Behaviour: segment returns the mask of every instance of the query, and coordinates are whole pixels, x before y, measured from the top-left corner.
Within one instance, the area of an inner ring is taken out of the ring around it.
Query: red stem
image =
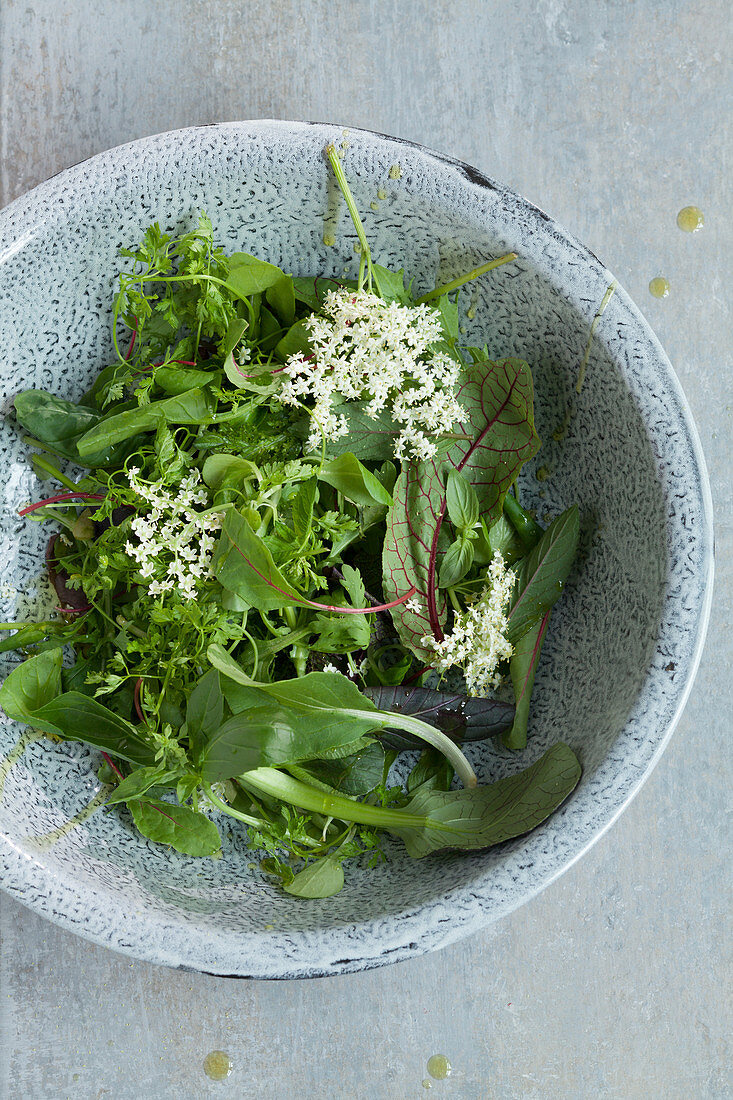
[[[125,358],[126,361],[129,361],[133,351],[135,345],[138,329],[138,323],[136,319],[135,327],[134,327],[131,338]]]
[[[70,493],[59,494],[45,499],[45,500],[31,504],[18,512],[19,516],[24,516],[49,504],[66,501],[71,501],[76,499],[89,500],[97,500],[101,501],[105,499],[104,495],[82,492],[68,492]]]
[[[145,717],[141,705],[141,701],[140,696],[142,684],[143,683],[142,678],[138,678],[135,685],[133,699],[136,712],[140,721],[144,723]]]
[[[120,778],[120,779],[124,778],[123,774],[121,771],[106,752],[102,753],[104,759],[113,770]]]

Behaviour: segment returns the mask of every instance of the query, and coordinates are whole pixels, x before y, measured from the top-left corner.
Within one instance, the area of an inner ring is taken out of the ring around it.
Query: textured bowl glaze
[[[221,861],[186,858],[137,836],[126,813],[98,811],[72,827],[58,828],[85,809],[97,790],[98,755],[78,744],[31,743],[8,771],[0,809],[0,864],[4,889],[39,913],[101,944],[156,963],[235,975],[279,978],[340,973],[402,959],[446,944],[513,910],[566,869],[610,825],[650,773],[684,706],[699,659],[709,607],[712,573],[711,504],[698,437],[673,370],[647,324],[622,289],[616,288],[591,337],[590,327],[613,278],[597,259],[538,208],[464,164],[384,136],[323,125],[261,121],[176,131],[118,147],[57,176],[0,212],[0,346],[4,420],[0,445],[5,482],[0,530],[0,618],[15,619],[53,603],[41,572],[45,530],[16,516],[22,503],[42,495],[10,408],[14,394],[33,385],[75,399],[111,355],[110,306],[120,244],[133,244],[153,219],[168,229],[184,230],[204,208],[225,246],[250,251],[296,273],[336,275],[356,271],[355,235],[321,153],[328,140],[346,141],[344,164],[378,262],[404,268],[423,291],[510,249],[520,257],[461,293],[469,342],[487,345],[493,357],[516,356],[528,359],[535,377],[537,426],[545,446],[523,476],[523,492],[544,518],[578,500],[582,515],[582,554],[552,621],[536,683],[529,749],[517,758],[488,745],[472,747],[475,766],[483,777],[498,777],[526,765],[562,737],[581,757],[584,775],[574,796],[537,831],[485,853],[436,856],[413,862],[395,842],[388,862],[371,872],[350,867],[345,890],[332,900],[302,902],[282,895],[258,869],[235,822],[222,821],[224,847]],[[10,752],[23,731],[5,719],[0,727],[0,758]],[[584,356],[588,367],[580,396],[574,386]],[[538,462],[551,472],[545,481],[535,478]]]

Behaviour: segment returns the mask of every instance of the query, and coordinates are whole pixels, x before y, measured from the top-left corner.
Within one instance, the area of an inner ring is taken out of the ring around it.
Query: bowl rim
[[[458,170],[474,187],[512,198],[516,212],[538,220],[585,261],[597,276],[615,285],[615,298],[639,325],[658,363],[660,381],[676,400],[679,422],[685,433],[697,479],[701,523],[695,540],[702,545],[703,589],[691,620],[696,613],[694,644],[684,669],[684,681],[675,680],[677,692],[674,710],[655,740],[654,751],[621,800],[609,811],[590,837],[567,858],[561,856],[547,873],[538,876],[533,886],[504,904],[486,910],[480,905],[482,882],[473,883],[471,891],[479,904],[458,910],[447,931],[438,914],[420,909],[400,914],[399,931],[388,947],[380,943],[373,918],[344,927],[360,930],[358,941],[345,936],[343,947],[348,956],[333,963],[315,963],[303,955],[298,962],[291,956],[286,967],[273,966],[248,947],[241,949],[248,965],[229,968],[222,957],[199,966],[196,958],[182,951],[170,952],[155,945],[146,951],[125,942],[118,923],[105,933],[79,923],[78,913],[91,891],[87,885],[82,890],[31,858],[6,835],[0,832],[0,851],[5,861],[2,888],[22,904],[58,925],[100,945],[143,960],[184,969],[234,977],[269,978],[314,977],[353,972],[420,955],[476,932],[533,898],[568,870],[607,832],[637,794],[658,763],[685,708],[700,664],[712,605],[714,565],[713,505],[708,475],[700,438],[691,410],[675,372],[651,326],[624,289],[590,249],[565,230],[550,215],[515,191],[465,162],[406,139],[351,125],[277,119],[255,119],[195,126],[163,131],[112,147],[57,172],[0,209],[0,246],[4,230],[19,216],[21,223],[40,197],[49,197],[58,189],[126,150],[134,155],[176,135],[200,136],[212,130],[253,138],[275,130],[304,132],[310,128],[358,134],[395,146],[413,149],[426,159]],[[16,251],[11,233],[10,243],[0,250],[0,265]],[[466,888],[462,886],[443,895],[441,910]],[[169,925],[146,914],[148,924],[160,924],[160,936],[170,930]],[[268,932],[269,943],[276,948],[278,936]],[[636,700],[641,697],[649,677],[643,681]]]

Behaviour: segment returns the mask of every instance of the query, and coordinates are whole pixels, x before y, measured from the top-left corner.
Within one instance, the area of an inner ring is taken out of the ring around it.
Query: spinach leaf
[[[325,715],[317,709],[283,705],[260,692],[263,701],[240,712],[225,722],[209,737],[200,754],[201,775],[208,783],[238,776],[263,766],[288,764],[310,759],[335,748],[352,744],[356,736],[370,727],[363,719],[352,724],[345,722],[343,715]]]
[[[502,740],[506,747],[515,750],[522,749],[526,746],[529,709],[535,674],[550,615],[549,610],[541,620],[529,629],[516,643],[510,661],[510,674],[515,696],[516,713],[511,728],[503,733]]]
[[[337,894],[342,888],[344,884],[344,875],[342,863],[333,856],[329,855],[318,859],[296,874],[290,882],[283,882],[283,889],[289,894],[303,898],[326,898]]]
[[[458,584],[468,573],[473,563],[475,550],[473,541],[461,535],[450,545],[444,555],[440,566],[438,582],[438,587],[442,589]]]
[[[221,377],[220,372],[215,372],[189,368],[184,368],[173,366],[163,366],[155,369],[155,383],[168,394],[178,396],[197,387],[202,389],[210,383],[217,384]]]
[[[61,692],[62,651],[58,649],[51,649],[27,659],[12,670],[0,687],[0,705],[10,719],[29,724],[35,724],[33,720],[35,714]],[[61,736],[60,730],[53,723],[47,728],[41,724],[36,727],[46,732]]]
[[[82,437],[104,419],[103,415],[94,408],[69,402],[43,391],[31,390],[17,395],[14,401],[17,418],[20,424],[35,438],[46,445],[58,454],[77,463],[94,467],[107,465],[117,460],[121,453],[119,448],[111,448],[105,445],[92,451],[84,461],[80,460],[77,444]]]
[[[543,535],[540,540],[519,567],[513,600],[508,618],[507,637],[514,644],[551,609],[560,596],[576,555],[579,536],[579,512],[576,504],[557,517]]]
[[[382,686],[364,688],[364,695],[372,701],[379,710],[411,715],[440,729],[450,737],[459,742],[484,740],[509,728],[514,715],[514,707],[508,703],[480,698],[472,698],[454,693],[437,691],[420,687]],[[400,751],[422,747],[420,740],[406,731],[391,729],[374,734],[382,743]]]
[[[216,824],[204,815],[187,806],[151,799],[130,801],[129,808],[138,829],[144,836],[158,843],[167,844],[183,854],[201,857],[214,855],[221,849],[221,840]]]
[[[353,797],[366,795],[376,788],[382,780],[385,753],[381,744],[375,741],[348,755],[336,758],[311,760],[300,767],[314,779],[336,791]]]
[[[91,456],[143,432],[156,429],[159,423],[186,424],[200,424],[210,421],[212,409],[211,395],[198,387],[180,395],[160,400],[107,417],[88,429],[79,439],[77,445],[79,456],[84,460],[91,461]]]
[[[300,319],[293,324],[278,342],[274,350],[275,358],[284,363],[290,356],[300,354],[307,356],[311,354],[312,350],[309,337],[309,329],[306,323],[306,319]]]
[[[447,760],[436,750],[432,748],[426,748],[421,754],[417,763],[408,776],[406,786],[409,793],[415,793],[417,789],[424,786],[431,790],[450,791],[454,773],[453,769]]]
[[[326,463],[318,473],[318,479],[330,485],[352,502],[365,507],[376,504],[389,507],[393,504],[392,496],[374,474],[362,464],[352,452],[346,452]]]
[[[230,258],[230,268],[227,280],[227,287],[241,299],[249,298],[254,294],[264,292],[268,302],[286,325],[291,325],[294,319],[295,309],[295,298],[292,278],[274,265],[245,253],[234,253]]]

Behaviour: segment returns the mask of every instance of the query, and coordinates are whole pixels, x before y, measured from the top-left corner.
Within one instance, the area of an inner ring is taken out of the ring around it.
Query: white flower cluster
[[[221,527],[221,513],[200,513],[194,510],[198,506],[210,504],[204,488],[197,488],[201,481],[199,471],[195,469],[183,479],[175,493],[165,489],[161,482],[148,484],[139,480],[140,468],[130,467],[128,473],[130,488],[151,507],[145,514],[135,517],[130,526],[138,542],[127,541],[125,552],[138,563],[140,576],[146,581],[149,594],[155,596],[175,590],[185,599],[195,598],[199,579],[211,576],[210,564],[216,540],[215,534]]]
[[[506,569],[501,553],[497,551],[487,570],[487,583],[477,601],[463,613],[456,613],[452,633],[439,642],[429,635],[423,639],[425,645],[433,649],[439,658],[436,667],[443,672],[456,665],[463,668],[468,694],[475,697],[485,695],[501,682],[496,670],[500,661],[510,658],[514,649],[505,636],[507,625],[507,610],[515,579],[514,572]]]
[[[280,395],[285,404],[296,404],[306,398],[314,399],[313,426],[307,445],[312,449],[319,445],[322,429],[327,439],[334,440],[348,433],[348,419],[337,411],[341,401],[368,399],[366,414],[375,420],[385,408],[401,429],[395,445],[396,458],[431,458],[436,452],[435,436],[450,432],[463,413],[454,393],[460,366],[446,354],[432,347],[443,336],[439,316],[425,305],[405,306],[395,302],[387,303],[371,292],[340,289],[325,294],[322,316],[311,315],[306,321],[314,354],[309,357],[300,354],[289,357],[286,367],[287,378]]]

